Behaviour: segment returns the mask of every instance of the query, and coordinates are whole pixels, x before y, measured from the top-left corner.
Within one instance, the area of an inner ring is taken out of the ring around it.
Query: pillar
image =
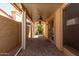
[[[26,13],[25,9],[22,13],[22,17],[23,15],[22,20],[22,45],[21,45],[24,50],[26,49]]]

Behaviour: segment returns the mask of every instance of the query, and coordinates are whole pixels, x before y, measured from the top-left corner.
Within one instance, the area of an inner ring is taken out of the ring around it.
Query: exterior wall
[[[43,33],[45,38],[48,39],[48,22],[47,22],[45,23],[44,24],[44,33]]]
[[[43,36],[46,37],[46,32],[45,34],[46,30],[45,32],[46,29],[45,26],[46,28],[46,23],[44,22],[42,22],[43,28]]]
[[[21,36],[21,32],[18,31],[21,31],[21,24],[17,22],[15,22],[15,21],[2,16],[0,16],[0,52],[7,52],[13,49],[17,46],[18,46],[18,45],[21,41],[20,42]]]
[[[54,36],[55,44],[58,49],[62,51],[63,49],[63,33],[62,29],[63,31],[62,26],[62,10],[63,10],[60,6],[60,9],[59,7],[53,15],[52,13],[52,17],[50,17],[47,22],[48,22],[49,21],[51,21],[51,19],[54,20],[54,27],[53,25],[54,32]],[[48,28],[48,23],[47,23],[46,28],[46,35],[48,38],[48,31],[49,33]],[[53,19],[53,18],[54,18],[55,19]]]
[[[62,24],[63,26],[62,21],[62,8],[60,8],[56,11],[55,16],[55,26],[54,24],[55,30],[55,39],[56,45],[59,50],[63,50],[63,32],[62,28],[63,30],[62,26],[63,28]]]
[[[54,41],[54,29],[53,31],[54,27],[54,18],[53,18],[49,20],[48,23],[48,36],[49,40]]]
[[[60,50],[63,51],[63,8],[68,4],[62,4],[64,5],[60,6],[60,8],[58,8],[52,15],[52,16],[48,17],[50,18],[46,20],[48,21],[53,18],[54,18],[54,38],[56,47]]]
[[[30,30],[29,26],[26,26],[26,37],[28,40],[29,36],[29,30]]]
[[[65,3],[67,4],[63,4],[59,9],[58,8],[54,15],[55,19],[54,27],[55,29],[54,28],[55,32],[55,39],[56,45],[59,50],[64,51],[63,40],[63,9],[69,5],[69,3]]]
[[[16,11],[11,11],[13,19],[16,20]]]

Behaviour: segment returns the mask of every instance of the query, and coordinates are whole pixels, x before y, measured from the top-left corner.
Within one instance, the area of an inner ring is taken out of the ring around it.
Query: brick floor
[[[37,38],[29,39],[27,43],[27,47],[26,50],[22,50],[19,54],[18,56],[64,56],[64,53],[58,50],[54,44],[53,44],[49,41],[41,37]]]

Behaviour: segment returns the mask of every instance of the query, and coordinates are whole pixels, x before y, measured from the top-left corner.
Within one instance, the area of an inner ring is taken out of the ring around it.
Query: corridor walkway
[[[40,37],[38,38],[28,39],[27,48],[26,50],[22,50],[19,54],[19,56],[63,56],[64,54],[64,53],[60,51],[56,48],[54,44],[53,44],[49,41],[43,38],[44,37]]]

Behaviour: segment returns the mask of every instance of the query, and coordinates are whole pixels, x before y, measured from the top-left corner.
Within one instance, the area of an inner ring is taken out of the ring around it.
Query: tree
[[[42,24],[38,24],[37,29],[37,30],[39,33],[40,34],[44,33],[43,32],[43,25]]]

